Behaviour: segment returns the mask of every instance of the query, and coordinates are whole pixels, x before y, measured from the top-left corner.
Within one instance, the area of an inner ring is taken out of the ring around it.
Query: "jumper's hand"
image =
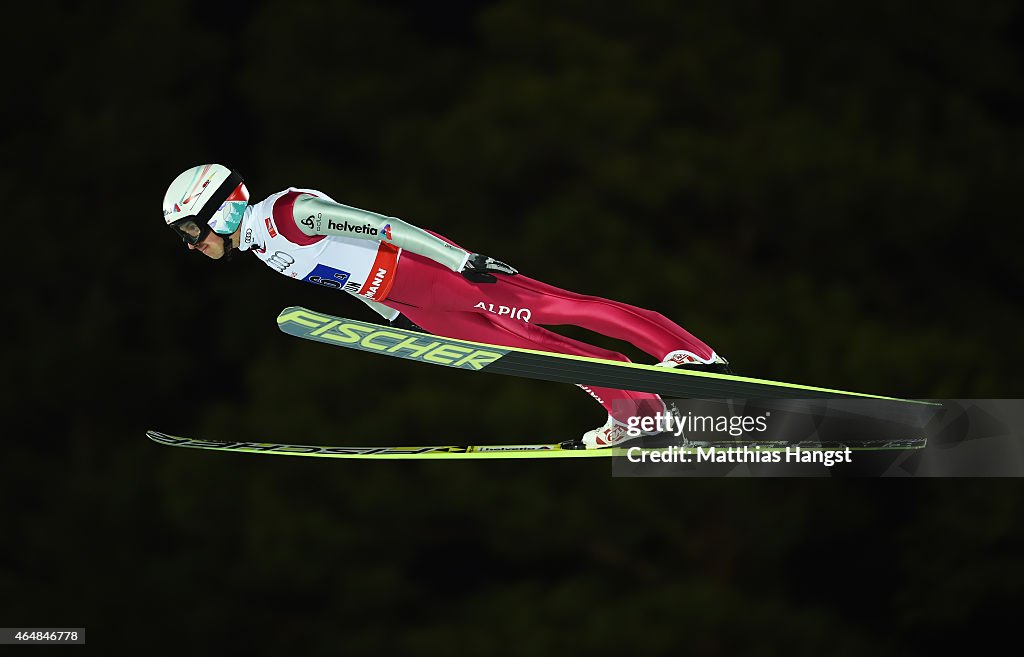
[[[514,275],[518,274],[517,270],[507,264],[481,254],[471,254],[461,272],[464,277],[471,281],[479,283],[493,283],[497,281],[497,277],[493,274]]]

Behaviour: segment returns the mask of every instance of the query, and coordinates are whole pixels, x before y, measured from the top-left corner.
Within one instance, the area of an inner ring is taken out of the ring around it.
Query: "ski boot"
[[[604,425],[595,429],[586,432],[579,441],[582,445],[584,449],[594,449],[610,447],[615,447],[638,436],[629,436],[627,426],[615,421],[611,414]]]
[[[588,431],[580,438],[565,441],[559,444],[562,449],[598,449],[617,446],[637,437],[628,435],[627,426],[615,421],[610,414],[604,425],[596,429]]]
[[[710,362],[701,359],[691,352],[686,350],[675,350],[666,355],[662,362],[655,365],[661,367],[701,371],[722,374],[733,374],[727,360],[715,354]]]

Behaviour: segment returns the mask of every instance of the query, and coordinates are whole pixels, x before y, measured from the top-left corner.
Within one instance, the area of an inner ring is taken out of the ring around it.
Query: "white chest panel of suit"
[[[332,288],[375,301],[385,300],[391,288],[401,249],[385,241],[374,240],[378,230],[366,225],[367,239],[334,236],[307,236],[297,228],[293,214],[294,200],[301,195],[308,194],[334,202],[329,196],[317,190],[290,188],[247,207],[241,225],[239,250],[249,250],[271,268],[286,276],[311,283]]]

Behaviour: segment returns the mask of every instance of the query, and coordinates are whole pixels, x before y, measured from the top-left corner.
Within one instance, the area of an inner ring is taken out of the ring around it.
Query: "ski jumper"
[[[390,321],[400,313],[428,332],[448,337],[515,347],[628,362],[624,355],[545,330],[544,325],[573,325],[630,343],[659,361],[676,349],[691,353],[697,362],[711,363],[718,357],[710,347],[659,313],[604,298],[570,292],[522,275],[498,275],[493,283],[476,283],[458,273],[471,253],[437,234],[414,227],[400,220],[338,204],[319,191],[290,188],[248,208],[241,225],[240,250],[252,250],[261,260],[284,275],[349,293],[361,299]],[[656,394],[579,385],[622,424],[640,408],[645,416],[665,408]],[[309,234],[331,230],[336,234]]]

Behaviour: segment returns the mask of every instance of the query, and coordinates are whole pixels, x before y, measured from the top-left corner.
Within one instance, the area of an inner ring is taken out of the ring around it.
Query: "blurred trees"
[[[133,613],[140,598],[161,618],[182,616],[210,641],[234,636],[218,619],[242,616],[279,631],[266,646],[337,624],[344,648],[369,649],[390,629],[396,645],[481,652],[499,638],[508,652],[634,646],[611,629],[620,611],[651,630],[644,645],[663,650],[683,639],[706,653],[747,651],[771,631],[809,650],[898,645],[897,632],[1000,617],[990,607],[1020,581],[1019,564],[1005,555],[1020,545],[1018,485],[978,482],[963,496],[930,481],[904,487],[776,482],[612,481],[598,464],[355,465],[169,452],[147,445],[141,431],[151,427],[209,437],[370,444],[563,439],[602,421],[591,401],[569,387],[415,368],[287,339],[272,324],[278,309],[295,303],[360,318],[370,314],[351,300],[286,280],[246,256],[226,266],[185,253],[159,221],[158,202],[173,175],[196,162],[220,161],[240,168],[258,199],[289,185],[319,188],[343,202],[403,217],[557,285],[654,308],[676,319],[752,375],[913,397],[1021,396],[1017,184],[1021,177],[1021,15],[1013,2],[904,8],[880,1],[827,6],[803,0],[776,7],[651,1],[611,7],[523,0],[447,5],[346,0],[334,3],[263,1],[232,10],[195,2],[124,6],[34,3],[24,25],[8,39],[7,175],[0,181],[14,256],[8,293],[13,335],[4,352],[12,383],[5,398],[4,518],[0,582],[24,604],[3,608],[6,625],[85,620],[112,639],[132,635],[109,619]],[[831,558],[866,540],[873,547],[832,590],[812,588]],[[876,597],[870,609],[852,607],[842,591]],[[994,561],[961,560],[960,550],[996,556]]]

